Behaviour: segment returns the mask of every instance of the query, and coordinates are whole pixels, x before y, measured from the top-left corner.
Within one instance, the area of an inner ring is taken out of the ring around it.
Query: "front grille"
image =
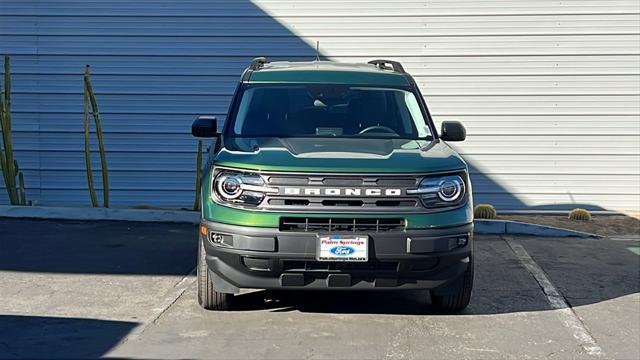
[[[416,213],[425,211],[418,196],[407,194],[405,190],[416,188],[422,176],[410,174],[323,174],[275,173],[263,172],[261,174],[267,186],[278,189],[276,193],[268,193],[259,208],[272,211],[323,212],[347,212],[352,211],[374,213]]]
[[[295,217],[282,217],[280,220],[280,231],[313,232],[361,232],[365,233],[370,232],[405,231],[405,220],[396,218],[317,218]]]

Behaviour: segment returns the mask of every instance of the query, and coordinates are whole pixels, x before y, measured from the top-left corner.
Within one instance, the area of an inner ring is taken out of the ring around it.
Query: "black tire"
[[[205,259],[206,255],[202,238],[199,236],[198,258],[197,269],[197,277],[198,299],[199,303],[204,309],[211,310],[228,310],[230,307],[233,294],[223,293],[215,291],[212,280],[209,274],[208,267]]]
[[[448,288],[446,294],[440,295],[437,294],[437,290],[431,290],[430,293],[432,305],[440,310],[447,312],[458,312],[464,310],[468,305],[470,301],[473,286],[474,272],[474,267],[473,256],[471,256],[468,269],[452,284],[453,288]]]

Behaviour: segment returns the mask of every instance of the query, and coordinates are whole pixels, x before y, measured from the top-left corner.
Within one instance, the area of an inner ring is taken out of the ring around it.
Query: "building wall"
[[[467,125],[468,141],[456,146],[471,166],[476,202],[491,202],[501,209],[563,209],[584,206],[596,209],[640,210],[640,6],[637,0],[508,1],[504,0],[424,1],[326,0],[322,1],[246,0],[195,1],[0,0],[0,52],[12,55],[14,102],[14,148],[26,176],[28,196],[43,205],[89,205],[83,154],[82,75],[84,64],[92,64],[93,81],[103,118],[113,206],[148,205],[170,207],[189,207],[193,202],[196,141],[188,134],[194,116],[213,113],[223,120],[234,87],[241,72],[252,57],[264,55],[272,59],[313,59],[316,40],[323,56],[338,61],[363,61],[375,58],[398,59],[418,81],[437,123],[455,118]],[[99,170],[97,151],[94,155],[94,170]],[[0,203],[8,201],[2,188]],[[99,171],[93,177],[100,184]]]

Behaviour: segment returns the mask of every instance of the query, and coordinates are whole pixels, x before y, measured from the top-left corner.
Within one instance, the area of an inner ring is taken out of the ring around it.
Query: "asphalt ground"
[[[195,226],[191,225],[114,222],[61,222],[34,220],[0,219],[0,358],[136,357],[141,358],[262,358],[285,359],[346,358],[352,359],[377,358],[404,359],[441,358],[640,358],[640,241],[634,240],[482,236],[476,238],[476,278],[471,304],[466,311],[455,315],[442,314],[430,306],[426,292],[247,292],[237,297],[234,311],[218,312],[203,311],[197,304],[194,270],[196,254]]]

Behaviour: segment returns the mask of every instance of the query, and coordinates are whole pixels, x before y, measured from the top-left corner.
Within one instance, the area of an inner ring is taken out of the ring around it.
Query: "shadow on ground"
[[[38,316],[0,315],[0,358],[93,358],[103,355],[129,333],[138,324],[134,322],[112,321],[92,319]]]
[[[196,251],[196,226],[189,224],[165,224],[103,221],[89,222],[0,219],[0,271],[95,274],[172,275],[183,275],[188,273],[195,267]]]

